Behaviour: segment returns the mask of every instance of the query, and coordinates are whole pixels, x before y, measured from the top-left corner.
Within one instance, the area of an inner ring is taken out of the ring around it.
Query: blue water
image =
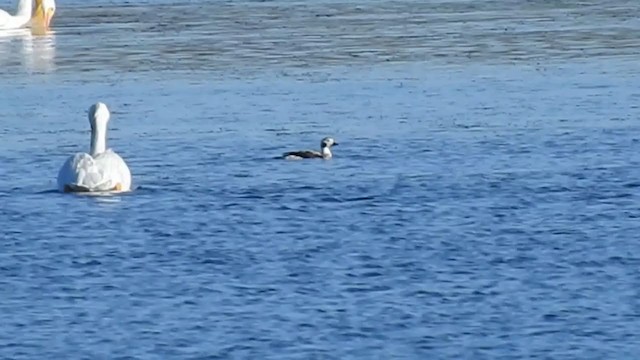
[[[638,199],[640,188],[640,66],[637,61],[640,28],[631,2],[613,1],[604,12],[597,4],[530,2],[525,6],[492,2],[375,2],[354,6],[338,2],[303,2],[165,3],[158,16],[165,20],[172,14],[194,26],[182,30],[146,27],[154,21],[143,6],[107,1],[99,9],[74,1],[60,4],[52,35],[38,37],[22,34],[0,39],[0,355],[8,359],[498,359],[632,359],[640,353],[640,256]],[[123,196],[72,196],[55,192],[55,175],[67,156],[90,146],[86,108],[100,99],[113,110],[108,144],[125,158],[132,171],[135,191]],[[323,136],[334,136],[338,142],[332,161],[285,161],[277,158],[283,151],[317,148]],[[228,45],[203,50],[196,36],[229,39]],[[524,32],[509,36],[495,30],[496,23]],[[150,17],[139,23],[126,15],[129,8]],[[302,48],[301,32],[321,42]],[[272,34],[252,31],[251,24],[268,28],[275,21]],[[465,32],[461,19],[468,19],[477,32]],[[336,13],[335,26],[319,26]],[[397,44],[404,31],[418,34]],[[604,27],[613,31],[609,38],[598,35]],[[208,22],[209,15],[226,23]],[[464,54],[455,49],[475,48]]]

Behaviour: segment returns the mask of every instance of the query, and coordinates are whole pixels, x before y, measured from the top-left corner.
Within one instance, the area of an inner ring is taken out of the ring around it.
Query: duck
[[[117,192],[130,191],[132,182],[130,169],[122,157],[112,150],[107,148],[107,126],[110,119],[110,113],[106,104],[99,102],[89,108],[88,114],[91,130],[90,153],[81,152],[70,156],[60,168],[57,179],[57,184],[59,192],[72,193]]]
[[[284,159],[290,160],[309,159],[323,159],[327,160],[332,158],[331,147],[339,144],[332,137],[326,137],[321,140],[321,150],[319,151],[308,150],[296,151],[287,152],[283,154]]]

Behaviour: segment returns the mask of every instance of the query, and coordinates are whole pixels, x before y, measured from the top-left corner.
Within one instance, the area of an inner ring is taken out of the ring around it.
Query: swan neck
[[[91,147],[90,152],[91,152],[90,156],[95,156],[102,153],[106,151],[106,126],[93,126],[91,133]]]
[[[18,0],[16,15],[16,17],[31,17],[32,9],[32,0]]]

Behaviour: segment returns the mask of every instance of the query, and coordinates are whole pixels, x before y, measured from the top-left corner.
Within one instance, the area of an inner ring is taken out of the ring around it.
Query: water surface
[[[59,4],[53,33],[42,37],[23,32],[0,35],[0,324],[0,355],[7,358],[68,358],[461,359],[629,359],[640,353],[635,337],[640,327],[638,217],[640,131],[639,7],[632,1],[376,1],[152,2],[99,1],[91,4],[74,0]],[[57,171],[67,156],[90,147],[86,108],[99,99],[112,108],[109,144],[128,161],[137,190],[121,197],[62,196],[54,191]],[[275,158],[284,151],[317,147],[321,138],[329,134],[340,142],[331,161],[286,162]]]

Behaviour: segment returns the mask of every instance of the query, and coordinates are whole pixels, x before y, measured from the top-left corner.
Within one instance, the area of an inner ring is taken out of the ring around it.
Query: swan
[[[0,10],[0,30],[9,30],[23,28],[29,25],[33,26],[37,26],[48,29],[56,9],[55,0],[35,0],[36,8],[32,15],[33,5],[32,0],[18,0],[17,9],[14,16],[3,10]]]
[[[91,140],[90,153],[78,153],[69,157],[63,165],[58,174],[57,180],[58,190],[62,192],[122,192],[129,191],[131,187],[131,174],[127,165],[121,157],[112,150],[106,148],[107,125],[110,118],[110,113],[105,103],[99,102],[89,108],[89,120],[91,127]]]
[[[283,154],[283,157],[288,160],[294,160],[310,158],[314,158],[331,159],[332,157],[331,147],[338,144],[333,138],[329,137],[324,137],[321,142],[321,152],[308,150],[287,152]]]

